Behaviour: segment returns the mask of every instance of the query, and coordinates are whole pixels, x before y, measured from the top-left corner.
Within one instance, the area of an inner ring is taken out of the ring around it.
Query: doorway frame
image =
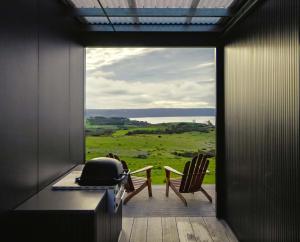
[[[215,186],[216,196],[215,200],[216,206],[216,217],[219,219],[225,219],[226,203],[225,191],[226,185],[225,162],[226,162],[225,149],[225,102],[224,93],[225,89],[224,76],[224,47],[221,39],[218,39],[214,34],[196,33],[187,33],[183,36],[180,32],[176,33],[92,33],[97,35],[96,39],[94,35],[90,38],[86,38],[88,45],[83,44],[85,48],[84,52],[84,63],[86,63],[86,48],[136,48],[140,47],[145,48],[196,48],[215,48],[216,80],[216,116],[216,165]],[[84,113],[86,107],[85,103],[86,97],[85,91],[86,87],[86,64],[84,64]],[[84,140],[84,157],[85,155],[85,142]],[[102,38],[97,37],[100,34]],[[94,42],[90,40],[95,40]]]

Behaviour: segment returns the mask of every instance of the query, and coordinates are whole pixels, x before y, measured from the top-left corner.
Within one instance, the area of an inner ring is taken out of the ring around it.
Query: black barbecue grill
[[[85,162],[87,163],[84,166],[82,171],[71,171],[68,175],[64,177],[51,187],[54,190],[105,190],[107,195],[107,209],[109,213],[113,214],[117,212],[119,207],[122,203],[122,200],[125,193],[124,185],[127,181],[129,173],[124,170],[121,162],[115,159],[111,158],[103,157],[99,157]]]
[[[80,177],[75,180],[81,186],[111,186],[122,183],[125,183],[128,173],[124,169],[122,163],[116,159],[104,157],[100,157],[87,161],[83,169],[82,173]]]
[[[82,171],[80,177],[75,178],[75,182],[80,186],[75,189],[102,190],[107,190],[107,206],[108,212],[112,214],[116,212],[121,204],[124,194],[125,194],[124,185],[127,181],[127,178],[129,173],[124,170],[122,163],[118,160],[112,158],[104,157],[100,157],[90,160],[86,161],[85,165]]]

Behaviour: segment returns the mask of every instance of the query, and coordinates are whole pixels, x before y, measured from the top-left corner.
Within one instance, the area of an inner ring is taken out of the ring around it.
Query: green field
[[[145,127],[139,127],[132,125],[96,125],[86,122],[86,159],[104,156],[109,153],[113,153],[118,155],[127,162],[129,167],[132,171],[148,165],[153,165],[152,176],[152,180],[154,184],[161,184],[165,182],[165,174],[163,166],[168,165],[180,171],[182,171],[186,161],[191,160],[191,158],[182,156],[188,156],[197,151],[214,153],[215,149],[215,130],[212,126],[204,132],[195,131],[189,132],[173,133],[169,134],[165,133],[159,134],[150,132],[158,132],[173,124],[149,125]],[[213,155],[210,159],[209,173],[205,176],[204,183],[215,184],[215,158]],[[139,130],[146,133],[128,135],[129,131],[135,131]],[[97,134],[104,129],[109,129],[112,134]]]

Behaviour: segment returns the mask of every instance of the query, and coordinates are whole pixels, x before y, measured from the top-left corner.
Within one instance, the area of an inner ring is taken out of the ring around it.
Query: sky
[[[202,108],[215,107],[215,52],[214,48],[86,48],[86,109],[123,109],[152,108]]]

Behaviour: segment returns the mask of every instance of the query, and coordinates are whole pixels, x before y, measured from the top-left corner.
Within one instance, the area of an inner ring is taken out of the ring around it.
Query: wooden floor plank
[[[213,240],[213,241],[224,242],[228,242],[229,240],[226,233],[226,229],[224,226],[217,218],[213,217],[205,217],[203,218],[207,228]]]
[[[190,217],[189,219],[191,223],[196,239],[196,241],[201,242],[211,242],[213,241],[211,237],[204,221],[202,217]]]
[[[196,242],[196,239],[190,221],[188,217],[176,217],[177,228],[180,242]]]
[[[147,242],[162,242],[162,218],[160,217],[149,217],[148,219],[147,236]]]
[[[176,221],[174,217],[163,217],[162,220],[163,239],[164,242],[179,242],[179,238],[177,228]]]
[[[122,221],[122,231],[120,237],[119,242],[128,242],[130,241],[130,237],[132,229],[132,227],[134,219],[132,218],[123,218]]]
[[[147,240],[147,218],[143,217],[145,218],[134,218],[134,220],[131,235],[130,242],[146,242]]]
[[[225,227],[227,236],[230,242],[238,242],[238,240],[235,235],[232,231],[228,224],[223,220],[220,220],[220,221],[223,225]]]

